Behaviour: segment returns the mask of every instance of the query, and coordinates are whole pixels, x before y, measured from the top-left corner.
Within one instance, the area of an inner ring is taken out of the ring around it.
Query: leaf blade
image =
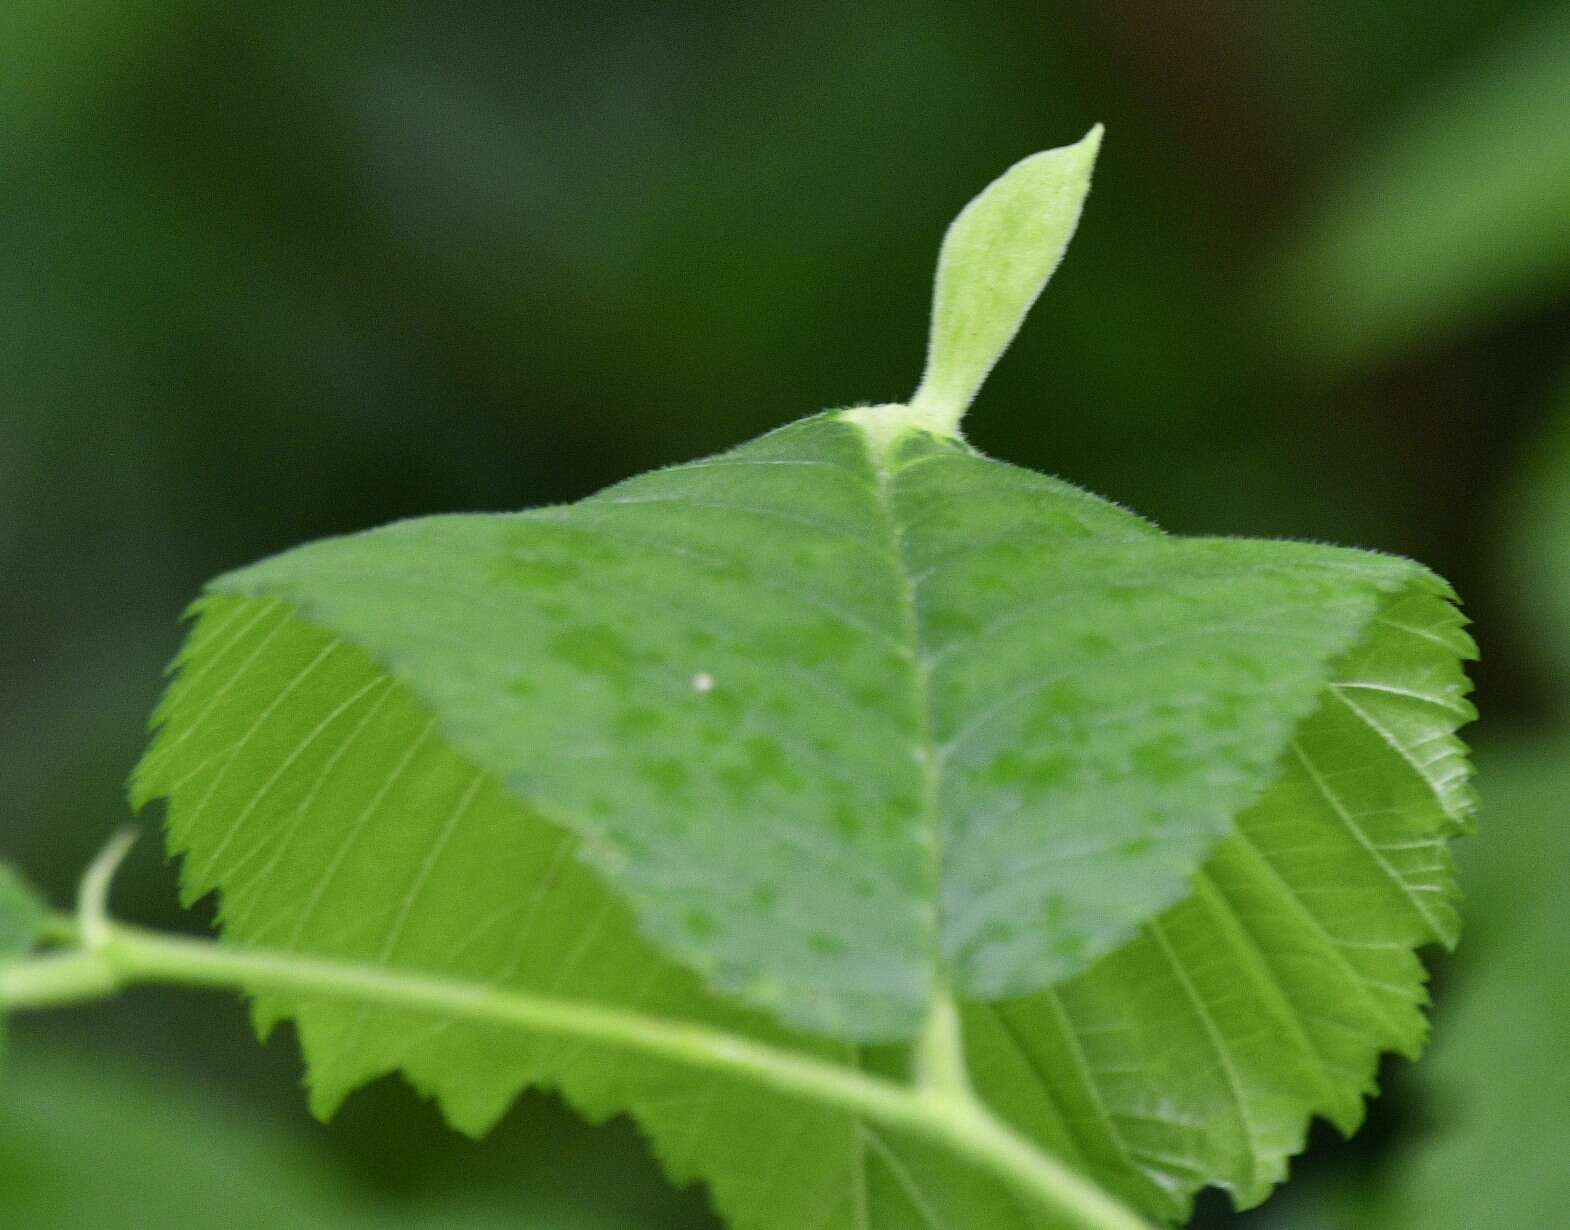
[[[644,934],[717,987],[798,1026],[878,1043],[914,1036],[938,981],[982,997],[1024,993],[1080,970],[1185,891],[1185,880],[1270,775],[1295,721],[1309,712],[1328,668],[1389,594],[1421,571],[1403,560],[1303,545],[1174,539],[1076,489],[986,460],[959,443],[915,431],[881,455],[853,425],[820,416],[714,460],[638,478],[569,508],[508,517],[439,517],[300,549],[216,582],[215,590],[277,598],[388,664],[439,717],[439,734],[584,843],[581,852],[633,904]],[[892,502],[884,508],[879,466],[888,466]]]
[[[1286,1175],[1287,1159],[1302,1148],[1310,1115],[1322,1115],[1348,1135],[1359,1126],[1383,1051],[1415,1057],[1427,1038],[1425,976],[1416,948],[1450,941],[1456,891],[1447,844],[1467,824],[1474,801],[1455,779],[1457,708],[1433,708],[1425,731],[1404,731],[1405,747],[1439,749],[1420,769],[1333,699],[1332,691],[1298,734],[1302,751],[1209,858],[1194,894],[1094,968],[1036,997],[970,1008],[973,1067],[989,1100],[1047,1148],[1056,1140],[1041,1124],[1040,1105],[1065,1105],[1078,1148],[1094,1162],[1099,1181],[1153,1215],[1175,1223],[1188,1219],[1196,1190],[1210,1182],[1227,1188],[1240,1208],[1258,1204]],[[1376,682],[1454,700],[1467,690],[1455,653],[1470,655],[1459,615],[1438,590],[1420,584],[1393,604],[1400,628],[1386,624],[1338,665],[1337,683]],[[1310,767],[1317,762],[1337,764],[1352,801],[1344,816],[1320,791]],[[1441,910],[1414,911],[1408,901],[1415,888],[1444,903]],[[1371,769],[1395,774],[1393,788],[1369,791]],[[1005,1048],[1025,1056],[1024,1066],[999,1057]],[[1373,852],[1391,847],[1383,863]]]
[[[1311,784],[1302,772],[1275,784],[1207,863],[1205,876],[1253,931],[1273,938],[1266,961],[1287,981],[1278,994],[1249,993],[1273,1035],[1310,1031],[1331,1079],[1306,1067],[1314,1057],[1244,1049],[1235,1054],[1252,1123],[1223,1130],[1215,1063],[1159,1058],[1192,1029],[1172,1013],[1173,964],[1141,937],[1051,992],[966,1010],[972,1069],[986,1099],[1024,1131],[1155,1217],[1180,1218],[1197,1187],[1219,1180],[1252,1202],[1278,1180],[1312,1110],[1353,1127],[1381,1049],[1415,1050],[1422,1038],[1422,972],[1410,945],[1435,938],[1390,904],[1392,885],[1358,869],[1362,847],[1346,833],[1334,858],[1304,839],[1334,837],[1338,825],[1313,811]],[[925,1174],[923,1191],[953,1226],[981,1207],[997,1226],[1037,1224],[991,1183],[907,1141],[885,1138],[894,1160],[867,1149],[851,1118],[777,1098],[737,1082],[626,1060],[603,1050],[424,1020],[409,1014],[271,999],[260,1006],[262,1022],[297,1017],[317,1113],[330,1113],[355,1086],[400,1069],[464,1131],[482,1133],[526,1085],[558,1088],[591,1119],[628,1111],[641,1123],[673,1178],[710,1182],[717,1206],[739,1226],[783,1230],[821,1216],[831,1228],[907,1224],[913,1205],[899,1170]],[[627,1005],[660,1015],[697,1020],[897,1075],[904,1061],[895,1050],[863,1050],[786,1035],[764,1018],[718,1003],[685,971],[640,941],[628,911],[573,856],[565,835],[526,811],[493,779],[475,805],[489,816],[487,838],[446,867],[439,835],[473,781],[473,766],[439,748],[408,769],[373,841],[346,863],[297,945],[304,951]],[[314,895],[337,841],[274,860],[251,844],[287,842],[290,823],[350,831],[360,810],[344,804],[382,778],[430,718],[398,684],[401,719],[375,749],[363,730],[343,755],[324,745],[293,759],[294,784],[272,776],[283,746],[307,738],[348,740],[376,695],[365,686],[385,677],[359,650],[341,650],[355,670],[273,702],[333,638],[294,619],[283,633],[254,618],[255,601],[210,598],[192,641],[213,646],[216,628],[250,625],[251,644],[228,646],[229,672],[248,662],[249,682],[187,665],[163,707],[164,734],[195,764],[195,776],[166,757],[152,759],[136,784],[141,800],[174,786],[169,820],[192,895],[219,886],[226,942],[278,944],[269,920]],[[1427,658],[1367,646],[1343,659],[1337,678],[1451,697],[1465,686],[1450,658],[1459,646],[1455,611],[1432,590],[1391,604],[1404,631],[1375,625],[1430,651]],[[1384,814],[1373,841],[1426,833],[1429,852],[1441,849],[1465,796],[1439,804],[1450,761],[1438,756],[1423,815]],[[1164,914],[1160,925],[1181,952],[1217,953],[1213,905],[1191,899]],[[1299,731],[1318,754],[1361,729],[1366,755],[1409,765],[1326,695],[1332,728]],[[405,908],[422,872],[431,908]],[[1331,1001],[1353,1025],[1315,1017]],[[1428,708],[1438,722],[1456,717],[1454,705]],[[1183,977],[1198,982],[1200,963],[1184,958]],[[1221,1031],[1222,1045],[1235,1049],[1236,1020]],[[201,856],[226,842],[220,867]],[[1415,847],[1408,875],[1423,875]]]
[[[368,796],[429,722],[429,715],[358,650],[339,648],[331,677],[318,668],[310,687],[289,687],[334,639],[263,603],[219,597],[200,606],[194,643],[228,644],[228,667],[182,671],[161,708],[162,735],[198,768],[183,770],[168,756],[148,759],[135,781],[138,802],[169,791],[170,847],[184,855],[188,896],[219,890],[224,943],[313,953],[633,1008],[661,1017],[704,1021],[742,1035],[854,1064],[896,1064],[899,1058],[788,1035],[767,1019],[716,1001],[685,971],[640,941],[627,911],[573,855],[571,837],[524,810],[493,777],[486,777],[466,812],[480,839],[468,850],[439,836],[476,777],[474,767],[449,749],[430,745],[402,771],[400,790],[384,796],[374,835],[338,857],[364,810],[348,801]],[[524,1087],[550,1087],[596,1123],[623,1112],[638,1120],[674,1181],[706,1180],[716,1204],[736,1225],[776,1230],[821,1222],[827,1230],[896,1224],[888,1208],[869,1213],[864,1188],[888,1189],[893,1207],[906,1207],[890,1163],[866,1153],[857,1121],[843,1112],[791,1100],[713,1073],[631,1058],[606,1048],[335,1002],[266,996],[255,1007],[263,1032],[285,1016],[295,1019],[306,1060],[312,1108],[327,1117],[357,1088],[393,1070],[439,1102],[448,1122],[473,1136],[488,1132]],[[991,1209],[1000,1228],[1030,1230],[1042,1224],[993,1180],[903,1140],[888,1140],[894,1158],[917,1157],[939,1188],[931,1197],[947,1225],[963,1225],[966,1208]],[[271,769],[304,742],[287,778]],[[248,626],[247,640],[227,642],[222,630]]]

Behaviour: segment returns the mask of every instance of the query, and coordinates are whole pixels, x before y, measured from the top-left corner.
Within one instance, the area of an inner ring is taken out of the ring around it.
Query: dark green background
[[[1480,627],[1480,742],[1530,786],[1504,792],[1541,819],[1520,829],[1488,810],[1483,835],[1525,866],[1561,859],[1559,756],[1536,753],[1570,694],[1570,508],[1553,503],[1570,476],[1559,420],[1570,419],[1570,5],[1300,0],[1247,4],[845,5],[283,3],[239,6],[203,0],[4,0],[0,23],[0,850],[64,901],[80,867],[126,813],[122,792],[187,601],[209,575],[305,539],[432,511],[512,508],[574,498],[630,472],[716,450],[817,408],[904,397],[919,376],[935,247],[951,214],[1013,159],[1108,124],[1097,184],[1071,255],[967,423],[983,450],[1071,478],[1182,531],[1295,536],[1417,555],[1456,581]],[[27,1225],[350,1224],[705,1227],[701,1194],[669,1192],[629,1126],[587,1130],[537,1096],[481,1147],[445,1135],[432,1111],[392,1083],[365,1093],[329,1128],[305,1118],[290,1038],[256,1049],[228,1000],[159,992],[104,1009],[19,1022],[19,1054],[0,1088],[0,1195]],[[1298,1189],[1249,1225],[1404,1225],[1402,1212],[1338,1212],[1467,1114],[1410,1067],[1394,1064],[1371,1126],[1351,1147],[1319,1139]],[[174,873],[146,840],[118,888],[121,912],[175,926]],[[1530,1145],[1570,1169],[1570,1104]],[[1508,947],[1507,898],[1481,894],[1477,930]],[[1441,999],[1466,993],[1465,952],[1441,968]],[[1547,951],[1545,978],[1565,981],[1570,952]]]

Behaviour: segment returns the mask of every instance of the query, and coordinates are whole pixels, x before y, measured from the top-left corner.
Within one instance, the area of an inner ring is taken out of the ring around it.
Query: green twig
[[[121,836],[96,860],[84,878],[75,925],[52,915],[47,933],[53,938],[78,941],[78,945],[0,966],[0,1010],[51,1007],[104,998],[137,984],[170,984],[354,1001],[591,1042],[689,1066],[749,1079],[780,1094],[824,1104],[929,1140],[1002,1178],[1072,1226],[1087,1230],[1145,1230],[1145,1222],[1095,1185],[1039,1149],[997,1118],[972,1094],[960,1068],[957,1016],[951,1003],[939,1006],[918,1084],[910,1086],[702,1025],[655,1017],[629,1009],[507,990],[483,984],[284,952],[234,948],[214,941],[158,933],[113,922],[105,910],[109,880],[130,842]]]

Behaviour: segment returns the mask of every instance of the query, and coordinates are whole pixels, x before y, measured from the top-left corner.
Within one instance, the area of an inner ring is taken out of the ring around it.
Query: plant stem
[[[958,1004],[946,988],[939,988],[935,994],[926,1027],[915,1043],[915,1069],[918,1085],[930,1092],[945,1091],[960,1099],[975,1100],[968,1073]]]
[[[294,954],[233,948],[211,941],[156,933],[109,921],[103,914],[84,910],[82,938],[92,935],[93,946],[67,949],[0,966],[0,1009],[47,1007],[104,998],[134,984],[175,984],[350,1000],[598,1043],[693,1067],[744,1077],[784,1095],[823,1103],[923,1137],[996,1174],[1079,1230],[1145,1230],[1146,1223],[1096,1186],[1035,1147],[964,1091],[946,1086],[912,1087],[701,1025],[663,1019],[620,1008],[497,989],[492,986]],[[48,933],[64,937],[70,929],[59,917],[51,919]]]

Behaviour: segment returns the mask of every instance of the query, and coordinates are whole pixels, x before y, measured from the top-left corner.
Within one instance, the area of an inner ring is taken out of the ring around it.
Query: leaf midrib
[[[869,434],[858,428],[874,478],[872,490],[877,519],[894,574],[902,631],[910,656],[911,705],[916,727],[915,757],[921,769],[921,838],[927,850],[927,879],[929,899],[923,911],[928,923],[927,949],[932,973],[928,1010],[948,992],[948,977],[944,967],[942,889],[944,880],[945,839],[939,802],[939,758],[933,731],[930,679],[931,668],[923,642],[919,601],[904,531],[894,503],[893,484],[899,469],[889,466],[889,452],[880,450]]]

